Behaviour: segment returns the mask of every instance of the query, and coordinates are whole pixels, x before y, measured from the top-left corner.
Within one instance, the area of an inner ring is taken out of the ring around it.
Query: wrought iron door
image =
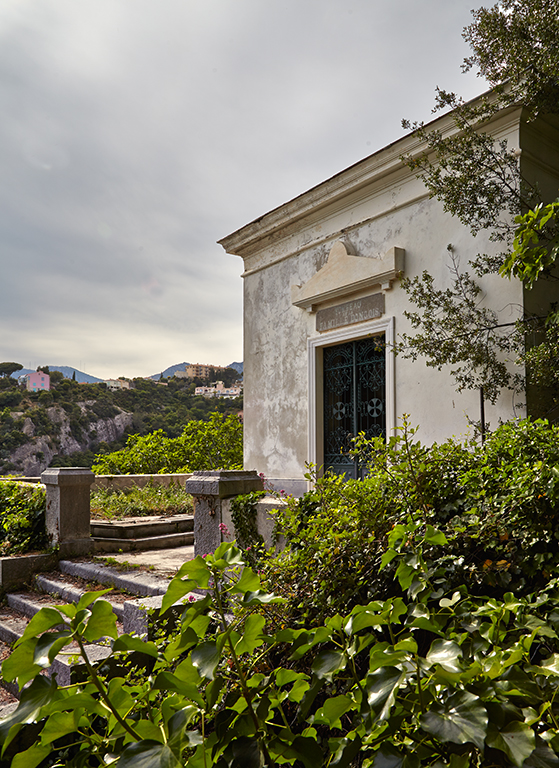
[[[385,357],[385,335],[379,335],[324,348],[323,354],[324,408],[324,467],[353,478],[360,476],[361,471],[357,463],[348,453],[352,445],[351,438],[362,432],[368,437],[386,436]]]

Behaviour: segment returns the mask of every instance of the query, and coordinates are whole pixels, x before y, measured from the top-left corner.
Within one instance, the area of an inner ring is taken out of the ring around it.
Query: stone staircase
[[[34,576],[31,588],[7,594],[4,603],[0,608],[0,660],[9,656],[11,646],[21,637],[31,617],[44,606],[77,602],[85,592],[111,587],[113,591],[106,594],[103,598],[111,603],[117,618],[117,626],[120,633],[134,633],[150,637],[159,616],[162,600],[171,577],[139,569],[123,570],[93,561],[80,561],[60,560],[58,571]],[[83,666],[69,654],[57,657],[47,674],[56,676],[59,684],[66,685],[79,680]],[[4,717],[17,706],[18,686],[0,682],[12,696],[4,696],[4,702],[0,704],[0,717]],[[102,660],[110,654],[110,649],[102,641],[87,647],[88,656],[93,661]],[[193,592],[191,596],[186,596],[181,603],[191,599],[198,599],[201,595]]]
[[[142,517],[128,518],[117,521],[91,520],[90,528],[94,552],[114,552],[118,550],[124,552],[138,551],[154,549],[165,549],[194,544],[194,515],[175,515],[170,517]]]

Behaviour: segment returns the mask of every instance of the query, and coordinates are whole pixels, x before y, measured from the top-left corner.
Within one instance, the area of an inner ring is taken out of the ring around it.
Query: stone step
[[[191,545],[194,543],[194,536],[193,532],[183,532],[164,535],[159,535],[136,539],[130,538],[110,538],[104,535],[103,537],[92,537],[94,552],[112,552],[121,551],[125,552],[140,551],[159,549],[167,549]]]
[[[159,610],[170,579],[144,571],[122,570],[93,562],[60,561],[60,573],[38,574],[34,583],[38,591],[11,593],[7,595],[7,606],[0,608],[0,654],[4,659],[9,653],[9,649],[22,635],[31,617],[44,606],[78,602],[83,593],[105,586],[114,587],[119,594],[108,593],[102,597],[110,602],[117,617],[117,629],[121,632],[151,637],[159,619]],[[56,674],[59,685],[68,685],[79,680],[84,674],[84,664],[72,659],[77,653],[77,647],[66,649],[55,660],[47,674]],[[99,643],[89,644],[86,648],[89,658],[93,661],[103,660],[110,655],[110,646],[101,638]],[[18,695],[17,685],[4,683],[9,700],[5,704],[0,701],[0,717],[5,716],[13,705],[10,695]],[[178,616],[182,612],[184,603],[200,598],[201,594],[193,593],[179,601],[174,612]],[[165,621],[174,620],[166,616]]]
[[[168,517],[154,517],[134,518],[116,521],[92,520],[90,525],[91,535],[96,538],[138,539],[182,533],[193,532],[194,528],[194,515],[175,515]]]

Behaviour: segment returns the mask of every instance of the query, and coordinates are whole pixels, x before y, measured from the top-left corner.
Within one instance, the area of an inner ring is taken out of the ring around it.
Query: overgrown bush
[[[27,484],[15,481],[0,481],[0,555],[22,554],[33,551],[41,551],[47,548],[47,539],[45,525],[46,492],[43,486]]]
[[[212,413],[207,421],[192,421],[186,424],[181,435],[176,438],[170,438],[160,429],[146,436],[134,435],[130,436],[124,449],[111,453],[98,456],[92,468],[96,474],[149,474],[187,472],[199,470],[228,469],[242,469],[243,455],[242,450],[242,424],[236,415],[225,416],[218,413]]]
[[[357,440],[356,452],[369,471],[365,481],[348,481],[332,475],[314,479],[314,489],[300,499],[293,499],[277,513],[278,529],[286,538],[289,547],[262,565],[274,580],[274,587],[287,598],[292,620],[298,615],[303,622],[324,620],[327,616],[357,604],[396,595],[399,588],[392,569],[380,569],[388,532],[413,514],[443,531],[448,542],[438,555],[456,589],[465,582],[474,593],[502,597],[507,590],[533,591],[544,585],[559,568],[559,428],[544,421],[507,422],[488,437],[483,447],[473,442],[463,445],[453,440],[427,447],[414,440],[414,431],[406,423],[389,442]]]
[[[268,610],[282,600],[263,590],[258,575],[243,563],[240,550],[223,543],[214,554],[185,563],[163,598],[163,611],[198,587],[208,593],[186,607],[175,634],[149,642],[131,635],[117,636],[116,617],[98,592],[85,594],[77,605],[43,608],[32,620],[2,669],[4,678],[24,688],[18,709],[0,723],[0,740],[5,755],[29,727],[35,727],[33,745],[13,757],[11,768],[33,768],[49,758],[58,766],[98,766],[110,764],[118,768],[235,768],[292,765],[308,768],[389,768],[496,766],[555,768],[559,761],[559,640],[559,601],[555,579],[540,594],[521,597],[508,593],[500,600],[471,596],[466,585],[449,592],[445,569],[423,553],[446,544],[444,534],[421,520],[421,515],[391,530],[382,565],[394,564],[402,596],[357,606],[350,612],[332,616],[321,627],[305,628],[279,627]],[[76,645],[88,671],[86,681],[61,688],[40,673],[70,644]],[[101,636],[111,638],[113,659],[98,666],[90,662],[86,645]],[[146,672],[126,666],[133,653],[144,655]]]
[[[91,493],[91,518],[110,519],[120,519],[133,516],[191,514],[193,510],[192,498],[180,485],[171,485],[167,487],[154,484],[149,484],[142,488],[135,487],[121,491],[102,489]]]

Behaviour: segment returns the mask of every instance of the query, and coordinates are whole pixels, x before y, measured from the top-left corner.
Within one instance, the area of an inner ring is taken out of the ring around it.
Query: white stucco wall
[[[353,255],[380,260],[392,247],[405,248],[405,276],[414,277],[426,269],[434,276],[437,288],[451,287],[448,244],[466,270],[470,259],[479,253],[492,253],[499,249],[483,233],[474,238],[458,220],[445,213],[439,201],[429,199],[423,184],[398,160],[403,153],[422,151],[416,137],[412,134],[222,240],[225,249],[244,258],[244,357],[245,469],[257,469],[283,488],[300,493],[306,463],[313,452],[309,445],[309,385],[309,338],[327,342],[330,334],[316,331],[316,315],[292,304],[292,286],[304,286],[326,263],[333,244],[340,238],[351,247]],[[468,419],[479,420],[479,392],[457,392],[448,370],[439,371],[427,367],[421,358],[416,362],[398,356],[395,360],[394,412],[397,418],[409,413],[412,423],[419,426],[418,438],[426,444],[469,433]],[[500,322],[512,322],[522,311],[524,299],[521,283],[487,275],[480,282],[484,292],[483,304],[500,311]],[[402,312],[411,306],[398,280],[385,292],[385,318],[393,317],[396,336],[411,330]],[[522,406],[524,395],[505,391],[495,405],[486,404],[486,421],[495,427],[498,421],[526,415]],[[491,129],[492,134],[508,140],[511,147],[520,146],[520,109],[500,116]],[[320,309],[340,303],[340,298],[321,303]],[[356,295],[370,294],[382,290],[380,285]],[[530,128],[530,146],[538,145]],[[450,124],[441,118],[440,125],[444,131]],[[354,324],[355,336],[360,334],[360,324]],[[545,179],[549,187],[552,174]]]

